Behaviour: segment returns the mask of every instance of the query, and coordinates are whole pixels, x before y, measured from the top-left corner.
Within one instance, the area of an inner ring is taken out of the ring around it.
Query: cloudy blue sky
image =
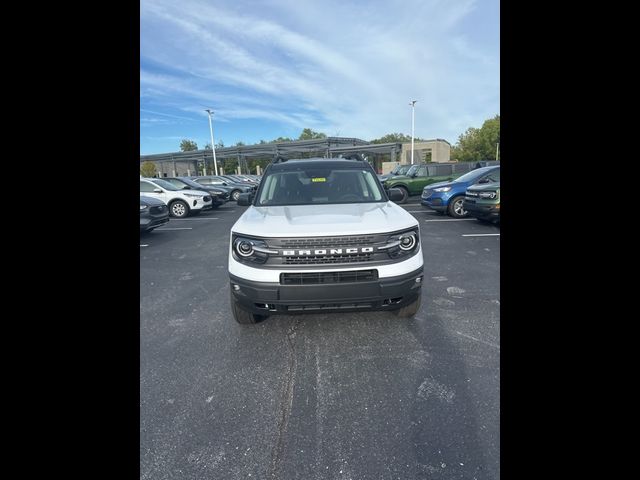
[[[391,132],[411,133],[411,108],[408,101],[415,99],[415,137],[443,138],[454,144],[460,134],[499,113],[499,0],[179,0],[141,0],[140,77],[140,154],[178,151],[181,138],[195,139],[201,149],[210,139],[206,107],[214,109],[214,140],[229,146],[239,141],[249,144],[284,136],[295,138],[306,127],[334,136],[356,137],[367,141]]]

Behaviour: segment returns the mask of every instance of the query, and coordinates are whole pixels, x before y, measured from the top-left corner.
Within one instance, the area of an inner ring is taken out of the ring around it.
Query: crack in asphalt
[[[286,433],[293,400],[293,390],[297,363],[294,340],[295,342],[296,331],[300,323],[300,319],[295,317],[286,334],[287,345],[289,352],[289,358],[286,375],[286,380],[281,403],[278,424],[278,434],[272,457],[272,462],[269,477],[277,480],[282,460],[284,447],[284,437]]]

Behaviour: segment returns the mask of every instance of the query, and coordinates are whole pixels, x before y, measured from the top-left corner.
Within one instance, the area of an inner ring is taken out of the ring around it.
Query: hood
[[[438,182],[427,185],[423,188],[432,190],[431,189],[449,186],[453,186],[457,184],[460,184],[460,182],[444,181],[440,182]]]
[[[468,188],[468,190],[477,191],[490,190],[494,191],[500,188],[500,182],[492,182],[490,183],[474,185]]]
[[[250,206],[232,227],[232,232],[265,237],[318,236],[361,235],[367,234],[392,232],[418,226],[417,220],[402,208],[392,202],[384,203],[350,204],[306,205],[259,207]]]
[[[141,193],[140,198],[140,204],[145,204],[149,206],[152,206],[165,205],[165,203],[159,199],[153,197],[143,196]]]
[[[179,190],[179,193],[194,195],[208,196],[210,195],[208,191],[202,190],[187,189],[183,190]]]

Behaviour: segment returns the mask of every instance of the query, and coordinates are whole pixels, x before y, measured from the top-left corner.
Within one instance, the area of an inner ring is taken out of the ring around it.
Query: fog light
[[[422,277],[419,277],[415,279],[416,284],[417,283],[421,283]]]
[[[234,291],[238,291],[240,290],[240,286],[236,284],[234,284],[233,287]]]

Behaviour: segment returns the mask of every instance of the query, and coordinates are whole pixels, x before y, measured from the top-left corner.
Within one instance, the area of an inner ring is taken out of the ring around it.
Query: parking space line
[[[427,222],[446,222],[465,221],[476,221],[475,217],[471,219],[444,219],[426,220],[423,221]]]
[[[156,229],[156,231],[160,231],[177,230],[190,230],[194,228],[190,227],[180,227],[178,228],[160,228]]]
[[[481,343],[491,346],[500,350],[500,346],[494,343],[482,340],[477,338],[470,335],[468,335],[458,331],[455,333],[461,336]]]
[[[464,234],[460,236],[466,237],[470,237],[485,236],[500,236],[500,234],[498,233],[494,233],[490,234]]]

